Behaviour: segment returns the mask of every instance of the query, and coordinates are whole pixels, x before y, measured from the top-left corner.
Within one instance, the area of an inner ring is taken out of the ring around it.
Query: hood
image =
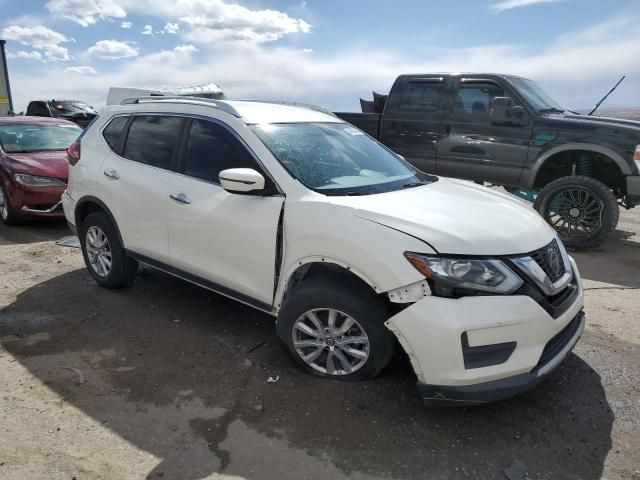
[[[571,114],[570,113],[558,114],[553,114],[545,115],[553,120],[570,121],[573,123],[580,123],[595,126],[603,126],[620,127],[632,129],[640,133],[640,121],[618,118],[595,116]]]
[[[403,232],[420,239],[432,246],[438,253],[489,256],[521,254],[533,251],[549,243],[555,236],[555,232],[534,210],[512,196],[462,180],[440,178],[437,182],[415,188],[375,195],[340,197],[327,197],[332,204],[352,209],[357,216]]]
[[[65,151],[46,151],[42,152],[20,153],[7,153],[5,157],[14,172],[43,176],[60,179],[66,182],[68,178],[68,165],[67,156]]]

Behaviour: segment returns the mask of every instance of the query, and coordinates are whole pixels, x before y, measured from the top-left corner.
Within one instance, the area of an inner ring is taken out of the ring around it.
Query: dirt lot
[[[130,288],[114,292],[98,288],[85,271],[79,250],[56,246],[53,241],[69,233],[63,224],[46,224],[9,228],[0,226],[0,479],[153,479],[252,478],[261,479],[504,478],[503,470],[516,460],[526,467],[530,479],[640,479],[640,209],[623,213],[615,238],[600,251],[576,254],[586,287],[587,330],[574,352],[551,378],[517,399],[483,407],[452,409],[427,409],[417,399],[411,370],[400,354],[380,379],[356,384],[316,379],[300,372],[278,344],[271,317],[145,267]],[[246,350],[264,340],[265,344],[247,354]],[[269,376],[280,379],[275,383],[266,382]]]

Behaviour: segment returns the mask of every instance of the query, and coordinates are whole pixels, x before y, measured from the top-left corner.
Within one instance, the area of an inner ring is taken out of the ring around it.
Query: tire
[[[5,192],[4,188],[0,187],[0,219],[5,225],[10,226],[17,225],[21,223],[21,218],[18,216],[10,202],[9,196]]]
[[[305,371],[317,376],[348,381],[374,378],[391,360],[394,349],[393,337],[383,323],[390,317],[387,305],[365,286],[354,280],[347,277],[328,275],[307,278],[290,293],[278,317],[277,328],[278,334],[289,352]],[[322,330],[314,327],[314,321],[307,315],[312,312],[321,323],[323,327],[329,324],[330,310],[336,311],[333,335],[325,331],[320,335],[315,335]],[[356,323],[341,335],[340,327],[348,327],[349,318]],[[314,331],[312,335],[296,325],[303,323]],[[299,347],[301,342],[311,342],[315,345],[296,348],[295,341]],[[302,355],[316,358],[310,362],[303,360]],[[348,362],[349,367],[340,359],[339,355]],[[368,343],[361,341],[364,334]],[[352,354],[356,350],[360,352],[357,356]],[[366,359],[362,358],[363,352],[367,355]]]
[[[79,230],[79,237],[83,255],[88,271],[99,285],[108,288],[121,288],[131,283],[138,267],[138,262],[128,257],[121,243],[116,228],[104,212],[93,212],[87,216],[81,224]],[[106,266],[110,258],[110,265],[107,270]]]
[[[572,176],[559,178],[551,182],[542,189],[535,202],[534,207],[557,232],[565,245],[570,248],[577,249],[594,248],[603,244],[609,235],[616,227],[619,217],[619,207],[616,198],[611,190],[603,183],[593,178],[582,176]]]

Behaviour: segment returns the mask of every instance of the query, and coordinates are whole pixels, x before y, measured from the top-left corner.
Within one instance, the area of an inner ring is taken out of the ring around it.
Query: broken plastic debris
[[[509,480],[524,480],[528,478],[527,473],[527,467],[523,463],[516,459],[514,459],[511,465],[503,470],[505,477]]]
[[[280,378],[279,376],[273,377],[269,376],[267,380],[267,383],[274,383],[278,382]]]
[[[85,378],[84,374],[81,369],[69,367],[63,367],[66,369],[72,371],[77,374],[77,379],[76,384],[79,385],[85,383]]]
[[[76,236],[67,236],[55,241],[56,245],[63,246],[71,247],[74,248],[80,248],[80,242],[78,237]]]

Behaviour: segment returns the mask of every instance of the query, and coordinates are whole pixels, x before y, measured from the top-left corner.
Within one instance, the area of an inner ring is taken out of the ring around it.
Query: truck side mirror
[[[510,97],[494,97],[490,110],[491,123],[495,125],[514,126],[526,126],[529,122],[527,111],[522,106],[515,104]]]

